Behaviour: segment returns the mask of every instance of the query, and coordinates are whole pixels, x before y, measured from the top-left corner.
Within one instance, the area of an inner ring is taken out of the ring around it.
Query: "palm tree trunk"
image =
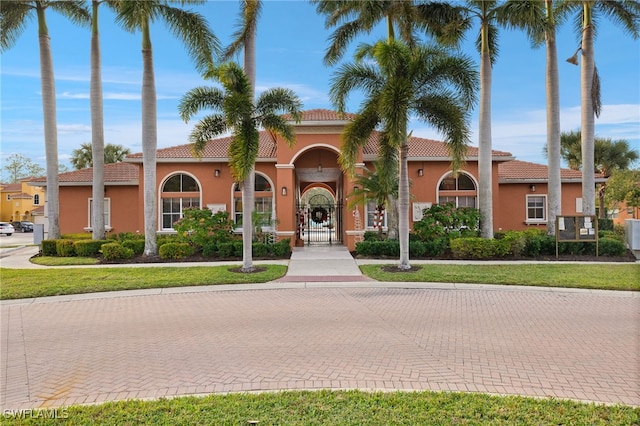
[[[399,171],[400,177],[399,181],[398,214],[398,227],[400,252],[399,269],[412,269],[409,260],[409,189],[408,166],[408,153],[409,147],[405,129],[404,134],[405,140],[400,149],[400,164]]]
[[[44,126],[47,186],[46,212],[48,217],[48,239],[56,239],[60,237],[59,216],[59,195],[58,162],[57,125],[55,83],[50,43],[44,9],[38,6],[37,12],[39,31],[39,47]]]
[[[249,272],[253,270],[252,248],[253,238],[253,226],[252,221],[255,204],[255,163],[244,181],[242,194],[243,202],[243,264],[242,271]],[[256,81],[255,31],[249,31],[244,42],[244,60],[243,67],[252,88],[252,100],[255,100],[255,79]]]
[[[548,164],[548,224],[547,229],[549,235],[555,235],[555,225],[556,217],[561,214],[561,187],[560,164],[561,160],[560,137],[559,82],[556,41],[556,34],[552,0],[546,0],[547,19],[552,27],[546,33],[546,87],[547,109],[547,142]]]
[[[481,55],[480,74],[481,83],[480,90],[479,131],[479,153],[478,157],[479,177],[479,209],[482,216],[481,223],[481,236],[488,239],[493,238],[492,177],[492,147],[491,124],[491,94],[492,76],[490,52],[486,41],[483,41],[483,46]],[[486,40],[486,28],[483,32],[483,40]]]
[[[99,28],[98,11],[100,2],[97,0],[92,0],[92,25],[91,48],[91,63],[90,102],[92,129],[92,159],[93,165],[92,208],[92,238],[95,240],[101,240],[105,238],[104,204],[104,136],[103,113],[103,102],[101,68],[101,59],[99,35]]]
[[[157,224],[156,166],[157,136],[157,111],[152,48],[148,20],[142,28],[143,40],[142,46],[143,66],[142,109],[142,136],[143,170],[144,174],[143,186],[145,245],[144,256],[152,256],[157,254],[157,242],[156,238]]]
[[[592,99],[592,87],[594,74],[593,29],[591,17],[591,7],[590,2],[583,2],[583,29],[581,49],[582,58],[581,65],[581,134],[582,156],[582,212],[586,215],[594,215],[595,211],[594,142],[595,132],[594,113]]]

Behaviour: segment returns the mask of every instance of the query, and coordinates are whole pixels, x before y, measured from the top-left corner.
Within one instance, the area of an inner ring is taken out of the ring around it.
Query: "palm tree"
[[[576,16],[578,20],[576,27],[581,29],[581,44],[580,49],[582,57],[580,78],[581,84],[581,145],[583,169],[582,192],[583,213],[587,215],[595,215],[595,202],[594,149],[595,129],[594,116],[598,116],[600,111],[600,89],[595,66],[594,40],[596,26],[599,16],[605,16],[615,23],[620,25],[636,40],[640,35],[640,3],[635,0],[606,1],[602,0],[584,0],[577,2],[565,2],[563,6],[569,10],[580,9]]]
[[[555,235],[555,217],[561,214],[561,187],[560,170],[561,166],[560,143],[560,114],[559,81],[556,41],[556,29],[560,23],[562,16],[558,14],[556,3],[552,0],[545,0],[541,2],[537,0],[509,0],[505,7],[506,25],[522,29],[526,31],[534,47],[539,47],[544,41],[546,48],[546,84],[547,142],[545,150],[548,160],[548,212],[547,231],[549,235]]]
[[[263,127],[273,134],[282,136],[291,146],[295,140],[294,129],[280,113],[286,113],[298,123],[301,117],[302,103],[291,90],[280,88],[269,89],[260,94],[255,101],[251,84],[247,76],[237,64],[231,62],[212,69],[205,77],[216,80],[222,85],[222,89],[215,87],[197,87],[186,93],[179,105],[179,113],[186,123],[197,113],[204,109],[212,109],[214,113],[206,116],[198,122],[189,137],[194,155],[200,156],[206,144],[213,138],[231,130],[232,140],[229,150],[229,163],[235,182],[244,182],[253,169],[258,154],[259,142],[259,127]],[[254,269],[252,263],[243,263],[242,271],[249,272]],[[243,216],[243,228],[245,222],[251,223],[251,217]]]
[[[70,161],[74,168],[77,170],[90,167],[96,168],[93,158],[93,144],[87,143],[82,143],[79,149],[74,149]],[[106,144],[103,149],[103,164],[109,164],[123,161],[124,157],[130,153],[129,149],[122,146],[123,145]]]
[[[339,112],[344,112],[348,95],[356,89],[364,92],[365,98],[356,118],[345,127],[339,160],[342,170],[353,176],[358,151],[362,148],[376,128],[381,127],[380,144],[383,149],[394,149],[400,153],[399,188],[399,226],[400,256],[399,269],[410,269],[408,248],[409,230],[408,129],[409,113],[445,134],[452,159],[452,169],[457,170],[463,163],[469,139],[468,124],[468,110],[475,100],[475,89],[477,85],[477,75],[472,69],[471,61],[467,58],[452,56],[440,48],[419,46],[411,48],[404,43],[391,39],[384,42],[361,46],[356,53],[356,62],[342,65],[333,79],[329,97]],[[368,64],[365,60],[373,60],[374,64]]]
[[[375,173],[365,169],[364,174],[356,176],[354,182],[355,188],[347,197],[349,201],[349,208],[365,204],[370,200],[375,201],[380,223],[382,223],[387,206],[392,198],[397,198],[398,194],[397,164],[397,163],[397,158],[391,165],[391,171],[388,170],[386,166],[376,161],[375,169]],[[382,176],[385,172],[396,179],[390,179]],[[379,234],[382,234],[382,226],[379,226]]]
[[[139,1],[135,0],[122,0],[118,6],[117,21],[127,30],[133,32],[140,31],[142,35],[143,76],[142,81],[142,134],[144,221],[145,244],[144,256],[157,255],[157,243],[156,239],[157,221],[156,168],[157,133],[157,111],[155,82],[150,24],[162,19],[167,25],[169,30],[184,43],[199,72],[204,73],[213,63],[213,57],[219,52],[219,42],[208,26],[206,19],[198,13],[171,6],[176,3],[183,5],[205,3],[201,0],[184,0],[180,1],[158,0]]]
[[[467,0],[467,6],[463,8],[466,14],[464,28],[469,28],[473,19],[477,19],[479,23],[479,33],[476,44],[480,55],[480,92],[478,153],[479,201],[479,208],[481,215],[481,237],[486,238],[493,238],[492,161],[491,109],[492,66],[497,58],[498,48],[498,25],[506,21],[505,4],[500,4],[495,0]]]
[[[600,138],[596,136],[594,139],[593,162],[592,169],[607,178],[615,171],[629,169],[638,159],[640,155],[636,150],[630,148],[628,141],[623,139],[619,140],[613,140],[610,138]],[[580,131],[573,131],[569,132],[563,132],[561,136],[561,149],[562,157],[568,164],[571,169],[578,170],[583,170],[583,180],[585,165],[582,160],[582,136]],[[606,183],[599,184],[598,196],[600,209],[599,214],[600,217],[606,217],[605,204]]]
[[[38,25],[38,31],[44,126],[45,151],[46,157],[48,238],[55,239],[60,237],[59,217],[58,147],[55,84],[49,34],[45,12],[49,8],[65,16],[75,23],[87,25],[90,21],[90,16],[84,1],[79,0],[69,1],[20,1],[4,0],[0,8],[0,51],[11,48],[26,27],[28,19],[36,14]]]
[[[387,21],[387,38],[396,38],[396,28],[399,33],[399,37],[410,46],[415,46],[418,41],[418,31],[422,31],[437,38],[443,43],[454,44],[460,39],[460,29],[456,24],[460,23],[461,19],[460,9],[443,2],[437,2],[421,0],[386,0],[364,1],[342,0],[311,0],[311,3],[316,5],[317,12],[326,16],[325,27],[337,27],[330,37],[330,46],[327,50],[324,60],[327,65],[335,65],[342,57],[348,45],[359,35],[368,34],[381,22]]]
[[[241,19],[236,31],[232,36],[233,41],[223,54],[223,60],[228,60],[242,48],[244,52],[243,67],[251,88],[251,98],[255,100],[256,61],[255,42],[258,18],[260,14],[262,4],[260,0],[241,0]],[[255,208],[255,163],[241,185],[243,218],[254,218],[253,212]],[[254,224],[249,220],[243,220],[243,268],[249,270],[253,268],[252,255],[252,245]]]

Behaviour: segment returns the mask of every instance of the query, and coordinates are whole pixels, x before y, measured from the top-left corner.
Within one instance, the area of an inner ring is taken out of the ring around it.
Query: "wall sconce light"
[[[424,172],[423,168],[420,168],[416,171],[418,172],[418,176],[422,177],[424,173]]]
[[[281,194],[282,196],[286,196],[287,194],[287,187],[285,186],[284,185],[281,189]]]
[[[318,164],[317,169],[317,171],[321,173],[323,170],[322,164]]]
[[[215,169],[214,172],[214,176],[216,177],[220,177],[221,170],[219,169]]]
[[[529,187],[529,188],[531,192],[535,192],[536,190],[536,186],[532,184]]]

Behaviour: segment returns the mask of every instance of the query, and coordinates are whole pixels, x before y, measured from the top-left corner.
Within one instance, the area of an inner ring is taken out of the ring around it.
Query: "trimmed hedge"
[[[125,247],[121,244],[117,242],[113,242],[111,243],[107,243],[102,245],[101,250],[104,260],[109,260],[128,259],[133,257],[134,253],[132,249]]]
[[[83,240],[92,239],[92,233],[82,232],[84,233],[77,233],[63,234],[61,235],[61,239]]]
[[[42,240],[41,244],[42,250],[42,255],[45,256],[55,256],[57,255],[57,251],[56,247],[57,243],[56,244],[57,240],[53,239],[49,240]]]
[[[108,240],[77,240],[74,245],[77,256],[86,257],[97,257],[100,253],[102,245],[108,243]]]
[[[124,240],[120,243],[125,247],[131,249],[134,253],[135,255],[139,255],[143,254],[145,245],[145,243],[144,239],[140,239],[138,238],[136,239]]]
[[[627,251],[625,244],[617,239],[611,238],[601,238],[598,243],[598,252],[599,256],[624,256]]]
[[[185,258],[194,254],[194,250],[192,246],[188,243],[171,242],[173,243],[166,243],[159,247],[159,256],[164,259],[178,259]]]
[[[56,255],[62,257],[71,257],[76,256],[75,246],[74,245],[75,241],[71,239],[57,239],[56,242]]]

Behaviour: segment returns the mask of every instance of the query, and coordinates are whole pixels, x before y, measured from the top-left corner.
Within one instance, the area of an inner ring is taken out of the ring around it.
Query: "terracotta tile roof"
[[[233,137],[228,136],[209,141],[202,152],[202,159],[216,159],[224,161],[228,160],[228,151]],[[156,157],[158,160],[165,159],[196,159],[191,152],[191,143],[177,146],[159,149],[157,151]],[[258,158],[276,158],[276,144],[274,140],[267,131],[260,131],[259,140]],[[127,160],[135,162],[141,162],[142,158],[142,153],[136,153],[126,156]]]
[[[31,199],[32,197],[32,195],[25,193],[21,193],[17,194],[13,194],[11,195],[11,199]]]
[[[517,160],[513,160],[498,164],[499,176],[500,182],[515,181],[546,181],[548,178],[548,167],[545,165]],[[563,168],[561,170],[561,180],[576,180],[578,181],[582,179],[581,171]],[[603,174],[596,174],[596,179],[604,180]]]
[[[137,183],[139,175],[139,170],[138,166],[130,163],[119,162],[119,163],[104,164],[104,176],[105,184],[130,183]],[[93,168],[88,168],[62,173],[58,175],[60,185],[76,183],[85,183],[90,184],[93,179]],[[46,183],[46,177],[33,179],[32,182]]]
[[[313,109],[311,110],[303,111],[301,121],[302,122],[315,121],[313,122],[330,121],[346,121],[351,120],[355,118],[355,114],[349,113],[340,114],[336,111],[325,109]],[[290,115],[288,114],[283,117],[290,119]]]
[[[409,152],[408,154],[410,159],[427,159],[431,158],[436,159],[445,159],[449,158],[449,153],[445,142],[411,136],[409,143]],[[371,137],[363,149],[363,153],[365,157],[376,156],[379,142],[380,132],[375,132]],[[512,154],[508,152],[493,150],[493,157],[497,160],[503,157],[502,162],[512,158]],[[478,154],[478,147],[469,146],[467,153],[468,158],[477,158]]]
[[[2,187],[2,191],[8,191],[6,192],[15,191],[20,191],[21,189],[21,183],[11,183],[7,184],[0,184]]]
[[[40,206],[36,208],[32,210],[31,209],[31,214],[34,215],[44,215],[45,211],[45,210],[44,206]]]

